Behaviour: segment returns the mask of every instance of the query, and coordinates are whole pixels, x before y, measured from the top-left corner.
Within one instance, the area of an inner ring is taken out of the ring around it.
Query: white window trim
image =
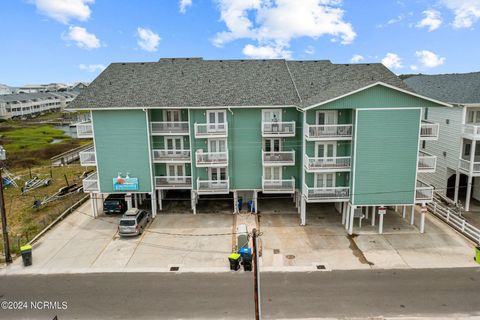
[[[164,139],[164,146],[165,150],[184,150],[184,142],[183,137],[171,136],[165,136]],[[180,145],[180,149],[176,149],[175,147],[175,143],[174,143],[171,145],[175,148],[173,149],[168,149],[168,142],[167,144],[168,139],[174,139],[172,140],[180,139],[181,143]]]
[[[178,112],[178,120],[179,118],[178,122],[181,122],[181,110],[179,109],[170,109],[166,110],[163,110],[163,121],[167,122],[168,121],[167,118],[167,112]],[[174,122],[176,121],[171,121]]]
[[[331,188],[335,188],[336,186],[336,173],[315,173],[314,180],[314,188],[316,189],[318,185],[317,182],[319,174],[320,175],[322,175],[326,177],[326,175],[331,174],[333,178],[332,181],[333,187]],[[325,180],[326,182],[326,179]]]
[[[263,139],[263,143],[262,150],[263,150],[267,152],[266,149],[266,141],[269,140],[273,141],[274,140],[279,140],[279,150],[280,152],[283,151],[283,139],[281,138],[265,138]],[[268,151],[271,152],[273,151]]]
[[[334,115],[334,124],[338,124],[338,111],[336,110],[317,110],[315,116],[316,116],[315,120],[315,124],[318,125],[320,125],[318,119],[319,119],[318,115],[321,113],[326,113],[324,114],[331,113]]]
[[[335,158],[337,155],[337,143],[335,142],[330,142],[326,141],[324,142],[315,142],[315,158],[319,158],[318,151],[318,146],[320,145],[324,145],[324,150],[326,149],[326,145],[331,144],[333,144],[333,157]]]
[[[207,139],[207,152],[212,152],[210,147],[210,143],[213,141],[224,141],[225,143],[225,152],[229,153],[228,152],[228,139],[223,138],[221,139]],[[220,151],[215,151],[218,152]],[[218,143],[217,145],[219,145]]]
[[[206,113],[206,123],[208,124],[212,124],[219,123],[221,122],[217,122],[211,123],[210,120],[210,115],[211,113],[218,114],[223,113],[224,115],[224,120],[226,120],[222,123],[226,123],[227,121],[227,117],[226,110],[207,110]],[[215,116],[215,119],[218,119],[218,116]]]
[[[280,122],[282,121],[282,109],[262,109],[262,123],[265,122],[270,122],[273,120],[271,119],[266,120],[265,117],[265,113],[268,112],[278,112],[279,116],[277,120]]]

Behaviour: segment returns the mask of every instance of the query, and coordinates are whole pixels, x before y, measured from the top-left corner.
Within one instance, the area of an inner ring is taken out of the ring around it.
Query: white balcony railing
[[[439,135],[439,124],[437,123],[431,123],[426,121],[422,121],[421,124],[420,134],[420,138],[423,140],[437,140]]]
[[[189,123],[186,121],[162,121],[160,122],[151,122],[151,135],[189,135]]]
[[[428,153],[421,151],[419,152],[418,161],[418,171],[421,172],[435,172],[436,168],[436,163],[437,157]]]
[[[295,121],[292,121],[288,122],[262,122],[262,136],[265,137],[294,137],[295,135],[295,131],[296,127],[295,125]]]
[[[325,172],[346,171],[350,171],[351,167],[351,157],[322,157],[324,158],[308,157],[306,154],[304,157],[304,164],[306,172]]]
[[[155,185],[157,189],[191,189],[192,187],[192,180],[191,176],[156,176],[155,179]]]
[[[80,164],[83,166],[95,166],[96,164],[96,156],[94,147],[92,147],[80,152],[79,153]]]
[[[346,124],[324,125],[312,125],[306,124],[304,131],[305,136],[307,140],[351,140],[352,136],[352,132],[353,124]]]
[[[221,123],[201,124],[195,123],[194,125],[195,137],[198,138],[226,138],[228,135],[228,123]]]
[[[228,194],[229,192],[229,179],[223,180],[201,180],[198,177],[197,182],[197,193],[200,194]]]
[[[339,202],[348,201],[350,194],[350,187],[339,187],[319,188],[309,187],[305,185],[303,191],[305,198],[307,202]]]
[[[263,193],[295,193],[295,180],[293,177],[290,179],[284,179],[280,180],[274,179],[266,179],[262,176],[262,189]]]
[[[459,161],[459,169],[460,169],[468,173],[471,171],[472,174],[479,174],[480,172],[480,162],[475,162],[474,161],[472,171],[471,168],[471,162],[468,160],[467,160],[460,158]]]
[[[83,180],[83,188],[84,192],[99,192],[98,177],[97,173],[94,173],[84,179]]]
[[[199,167],[211,167],[228,166],[228,152],[204,152],[201,150],[197,150],[196,153],[196,166]]]
[[[480,136],[480,125],[478,124],[477,124],[468,123],[463,125],[463,133],[465,134],[477,136]]]
[[[429,202],[433,201],[433,196],[434,190],[433,186],[427,184],[419,180],[417,180],[416,187],[415,198],[415,202]]]
[[[190,150],[178,150],[158,149],[154,149],[153,152],[153,156],[154,162],[161,163],[172,163],[185,162],[189,162],[191,161]]]
[[[77,137],[80,138],[93,138],[93,130],[92,123],[79,123],[76,125],[77,131]]]
[[[295,149],[290,151],[268,152],[262,151],[262,162],[264,166],[286,166],[295,165]]]

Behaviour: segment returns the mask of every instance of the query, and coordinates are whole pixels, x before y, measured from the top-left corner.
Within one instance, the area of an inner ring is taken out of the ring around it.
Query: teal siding
[[[318,107],[320,109],[345,109],[368,108],[382,108],[389,107],[387,108],[428,107],[439,107],[440,105],[421,98],[416,97],[402,92],[400,91],[388,88],[381,85],[378,85],[373,87],[331,102]]]
[[[151,178],[151,170],[149,158],[148,141],[147,121],[145,112],[140,110],[114,110],[110,111],[92,111],[98,171],[101,190],[102,193],[109,193],[113,192],[113,179],[121,172],[123,176],[128,172],[131,177],[139,178],[139,188],[138,192],[151,192],[152,183]]]
[[[358,110],[358,115],[355,142],[354,176],[353,197],[352,201],[354,205],[394,204],[413,204],[415,191],[420,117],[421,109],[403,110]]]

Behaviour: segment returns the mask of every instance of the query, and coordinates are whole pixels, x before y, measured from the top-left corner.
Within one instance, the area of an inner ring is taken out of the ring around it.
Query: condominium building
[[[466,211],[470,211],[472,200],[480,201],[480,72],[460,74],[422,75],[412,77],[405,80],[406,84],[417,92],[444,101],[450,102],[454,107],[448,108],[425,108],[423,114],[424,121],[432,121],[440,124],[440,131],[439,140],[435,143],[426,142],[421,145],[422,151],[432,155],[438,159],[436,172],[422,177],[425,181],[435,186],[437,192],[447,196],[456,202],[461,201]]]
[[[68,109],[91,111],[92,122],[77,125],[79,137],[93,137],[94,147],[81,154],[82,165],[96,166],[96,172],[84,180],[84,191],[92,194],[127,193],[127,202],[132,205],[131,197],[136,198],[135,194],[149,194],[153,216],[162,208],[162,200],[169,191],[181,189],[190,191],[192,213],[196,212],[197,202],[210,195],[233,198],[232,211],[237,212],[238,195],[242,194],[244,201],[251,200],[254,208],[259,211],[257,198],[270,194],[282,194],[291,198],[298,208],[300,224],[306,225],[307,203],[331,203],[342,215],[342,220],[351,234],[355,208],[425,204],[432,200],[433,188],[417,180],[419,172],[435,171],[434,165],[418,151],[422,140],[435,140],[438,135],[438,125],[421,121],[422,107],[434,108],[448,104],[422,96],[408,89],[401,80],[381,64],[333,64],[329,61],[235,60],[204,60],[200,58],[164,59],[149,63],[114,63],[99,75],[72,103]]]
[[[46,112],[57,111],[64,109],[75,98],[77,94],[72,92],[65,92],[45,93],[28,93],[16,94],[0,95],[0,119],[5,119],[29,117]]]

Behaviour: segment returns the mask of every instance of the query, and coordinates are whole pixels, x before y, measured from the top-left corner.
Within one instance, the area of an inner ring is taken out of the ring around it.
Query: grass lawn
[[[32,207],[35,200],[41,200],[48,195],[52,195],[62,187],[66,185],[65,174],[70,184],[81,184],[79,177],[86,169],[78,165],[70,165],[62,167],[47,167],[32,169],[32,175],[36,175],[40,178],[50,177],[50,171],[52,174],[52,183],[48,186],[38,188],[22,195],[21,188],[30,177],[28,170],[22,172],[21,179],[16,181],[20,188],[11,187],[5,188],[5,205],[9,227],[10,243],[13,252],[18,252],[19,247],[30,240],[69,207],[79,200],[85,195],[83,191],[57,201],[52,202],[37,209],[33,209]],[[3,253],[3,244],[0,249]]]
[[[68,141],[72,140],[69,136],[65,135],[63,131],[55,128],[49,125],[41,125],[43,126],[27,127],[19,127],[17,128],[13,127],[7,128],[7,130],[2,132],[2,138],[6,143],[3,144],[4,148],[10,152],[15,152],[21,150],[28,150],[32,151],[42,149],[49,146],[54,139],[59,139],[64,141]]]

